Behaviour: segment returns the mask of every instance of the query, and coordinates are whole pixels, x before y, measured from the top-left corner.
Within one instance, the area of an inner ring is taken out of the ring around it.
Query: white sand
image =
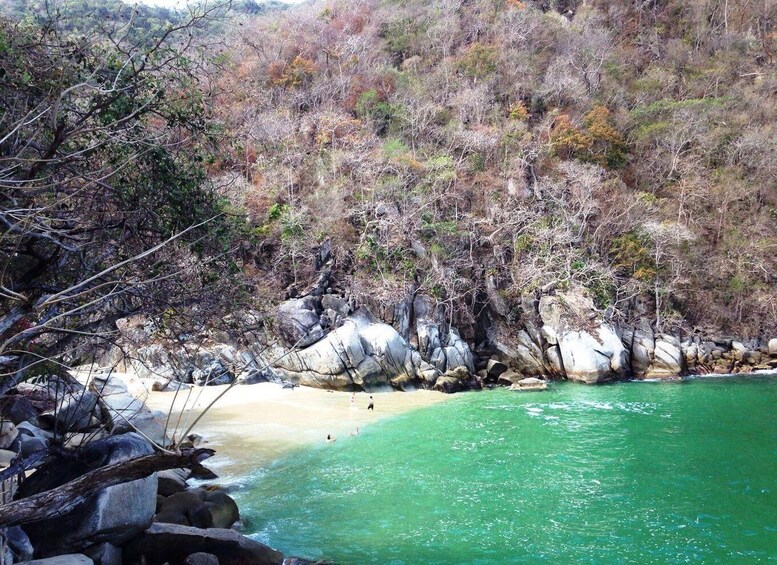
[[[362,430],[380,419],[446,400],[449,396],[438,392],[428,391],[372,393],[376,409],[367,411],[370,394],[362,392],[355,394],[355,402],[351,404],[351,393],[327,391],[302,387],[283,389],[279,384],[261,383],[256,385],[221,386],[196,387],[178,392],[155,392],[145,401],[150,408],[166,412],[173,406],[173,424],[180,420],[176,428],[179,436],[210,402],[226,390],[224,394],[194,428],[193,432],[202,435],[218,453],[211,463],[219,474],[241,474],[253,468],[266,465],[289,450],[315,443],[325,443],[327,434],[332,434],[340,441],[354,440],[349,434],[358,427]]]

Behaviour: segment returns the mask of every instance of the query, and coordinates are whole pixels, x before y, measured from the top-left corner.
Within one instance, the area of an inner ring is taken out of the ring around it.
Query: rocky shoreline
[[[131,359],[122,366],[156,382],[155,387],[236,383],[274,382],[344,391],[405,390],[420,388],[451,392],[474,389],[498,383],[508,386],[524,378],[561,379],[589,383],[634,379],[673,378],[686,375],[747,373],[777,370],[777,338],[739,339],[695,333],[658,331],[648,316],[638,316],[629,322],[616,319],[611,312],[597,310],[588,294],[579,289],[524,300],[521,317],[513,321],[509,312],[499,313],[498,302],[478,323],[464,322],[455,327],[445,306],[425,295],[412,293],[394,306],[354,303],[324,284],[302,297],[286,300],[268,314],[240,313],[230,320],[236,332],[216,331],[171,342],[155,338],[153,321],[140,317],[122,321],[123,351],[131,350]],[[108,352],[100,362],[115,365],[123,362],[117,352]]]
[[[256,563],[263,564],[306,563],[299,559],[287,559],[280,553],[236,532],[240,517],[236,503],[218,483],[218,477],[200,464],[147,474],[142,478],[108,486],[91,495],[81,496],[73,509],[61,515],[56,508],[42,509],[52,517],[26,522],[14,516],[1,523],[0,536],[3,540],[0,562],[58,565],[95,563],[99,565],[180,563],[195,565]],[[77,379],[63,372],[39,377],[32,382],[23,383],[1,398],[0,468],[10,469],[22,460],[40,455],[46,459],[31,472],[14,473],[2,481],[3,504],[10,505],[49,492],[95,471],[136,461],[160,452],[160,446],[170,446],[164,414],[150,411],[117,376],[96,374]],[[175,454],[195,449],[200,437],[194,435],[175,446]],[[186,482],[196,478],[200,486],[193,488]]]
[[[298,385],[333,391],[377,391],[430,389],[448,393],[503,385],[515,390],[544,390],[547,380],[562,379],[589,384],[632,379],[668,379],[687,375],[773,372],[777,367],[777,339],[742,340],[657,331],[648,316],[628,323],[596,308],[589,295],[578,289],[525,299],[519,319],[500,311],[496,300],[478,323],[453,318],[445,306],[415,291],[389,308],[379,302],[359,304],[331,287],[324,276],[308,294],[285,301],[268,313],[242,312],[229,317],[234,332],[210,330],[198,335],[181,335],[172,340],[160,337],[155,321],[140,315],[117,322],[121,336],[115,347],[95,359],[105,369],[71,374],[54,370],[17,385],[0,399],[0,465],[9,468],[25,458],[44,452],[48,459],[32,473],[9,475],[3,485],[4,501],[25,499],[58,487],[92,471],[162,451],[196,449],[196,436],[181,438],[182,429],[167,429],[168,414],[150,411],[143,401],[149,391],[182,390],[197,386],[270,382],[292,388]],[[197,464],[188,469],[160,470],[143,478],[101,489],[64,516],[5,528],[4,563],[25,562],[35,556],[42,563],[189,563],[304,563],[244,537],[233,529],[240,519],[237,505],[216,482],[189,489],[190,477],[213,482],[218,478]],[[117,370],[137,375],[126,382],[115,375]]]

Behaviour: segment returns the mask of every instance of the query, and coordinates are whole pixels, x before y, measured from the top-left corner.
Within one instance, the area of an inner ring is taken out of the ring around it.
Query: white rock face
[[[635,377],[642,378],[647,374],[653,359],[655,348],[655,338],[650,324],[647,320],[643,320],[634,330],[631,346],[631,365]]]
[[[774,338],[769,340],[768,345],[768,351],[769,355],[773,356],[777,356],[777,338]]]
[[[628,354],[615,327],[608,323],[598,321],[592,301],[580,292],[573,292],[559,296],[544,296],[540,299],[539,312],[543,325],[541,333],[550,344],[556,342],[562,363],[553,358],[556,354],[551,347],[546,354],[553,370],[561,370],[561,364],[568,379],[588,383],[595,383],[625,376],[629,369],[629,359]]]
[[[412,351],[407,341],[391,326],[373,320],[365,314],[357,314],[346,319],[343,325],[308,347],[284,357],[275,364],[275,369],[294,382],[302,385],[322,388],[347,389],[355,385],[367,389],[385,386],[395,383],[400,386],[417,377]]]
[[[462,367],[470,373],[474,371],[474,361],[470,348],[455,329],[450,329],[446,335],[440,335],[438,324],[428,317],[418,319],[415,328],[419,346],[418,351],[392,326],[378,321],[366,310],[359,310],[346,318],[341,325],[307,347],[283,356],[274,363],[272,370],[282,378],[301,385],[333,389],[349,390],[356,387],[371,390],[388,387],[401,388],[412,387],[414,383],[434,384],[442,373]],[[266,354],[263,359],[272,360]]]
[[[678,375],[682,373],[684,364],[683,359],[683,355],[679,339],[673,336],[662,334],[656,338],[653,362],[646,374],[646,378],[663,378]]]

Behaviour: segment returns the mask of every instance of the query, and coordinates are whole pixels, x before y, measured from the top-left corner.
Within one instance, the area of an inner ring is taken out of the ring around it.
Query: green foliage
[[[428,240],[432,240],[447,235],[454,235],[458,233],[458,223],[454,220],[442,220],[434,221],[429,214],[423,214],[421,220],[421,236]],[[433,244],[437,245],[439,244],[436,240]]]
[[[674,126],[667,120],[680,111],[685,111],[700,115],[707,115],[711,112],[724,108],[729,99],[721,97],[709,97],[700,99],[687,99],[681,100],[663,99],[647,104],[634,107],[628,114],[632,127],[632,134],[636,137],[641,139],[654,137],[658,134],[662,134]]]
[[[468,158],[469,167],[472,172],[482,172],[486,170],[486,162],[485,157],[482,153],[476,152],[478,153],[472,153]]]
[[[400,121],[403,109],[402,104],[392,104],[381,98],[376,89],[371,89],[359,95],[354,110],[355,114],[362,119],[368,119],[374,123],[378,134],[381,135],[393,130]]]
[[[616,289],[614,285],[608,282],[603,281],[599,279],[595,279],[588,287],[590,294],[595,306],[600,310],[604,310],[615,302]]]
[[[393,159],[405,154],[409,151],[408,147],[399,139],[392,138],[385,141],[382,148],[382,153],[385,159]]]
[[[288,205],[281,203],[274,203],[268,210],[267,215],[269,221],[274,221],[280,219],[288,210]]]
[[[417,20],[412,18],[405,18],[383,23],[380,28],[379,32],[379,36],[384,39],[387,50],[397,64],[398,64],[415,53],[415,43],[419,37],[425,30],[424,26]]]
[[[473,43],[459,60],[458,65],[459,69],[468,76],[475,78],[483,78],[495,72],[497,67],[498,55],[498,51],[496,47],[479,43]]]
[[[613,266],[627,275],[637,280],[648,283],[652,282],[658,274],[658,268],[654,259],[654,244],[648,235],[635,229],[613,239],[610,249],[610,253],[613,259]]]
[[[431,176],[434,182],[445,183],[449,183],[457,179],[457,175],[454,161],[450,156],[444,155],[440,155],[431,157],[425,161],[424,165]]]

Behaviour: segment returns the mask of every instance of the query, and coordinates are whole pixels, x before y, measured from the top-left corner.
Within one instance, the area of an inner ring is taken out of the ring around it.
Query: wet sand
[[[226,391],[192,431],[202,436],[217,453],[210,464],[220,474],[241,475],[257,467],[263,467],[290,450],[317,443],[325,443],[327,434],[333,434],[339,442],[351,439],[350,433],[357,427],[363,430],[378,420],[446,400],[449,396],[438,392],[422,390],[410,392],[394,392],[372,393],[375,409],[367,410],[370,394],[362,392],[355,395],[355,402],[351,402],[352,393],[327,391],[303,387],[285,389],[276,384],[262,383],[253,385],[237,385]],[[180,435],[205,407],[228,387],[224,386],[195,387],[177,392],[154,392],[145,400],[148,407],[167,413],[173,404],[172,428],[177,428]]]

